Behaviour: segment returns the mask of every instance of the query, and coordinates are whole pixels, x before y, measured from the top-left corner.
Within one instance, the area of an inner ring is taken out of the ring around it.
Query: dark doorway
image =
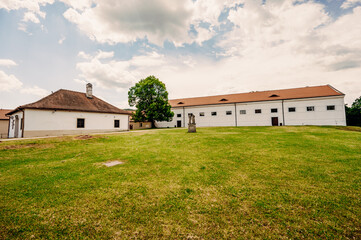
[[[182,123],[179,119],[177,122],[177,127],[181,127]]]
[[[278,117],[272,117],[272,126],[278,126]]]

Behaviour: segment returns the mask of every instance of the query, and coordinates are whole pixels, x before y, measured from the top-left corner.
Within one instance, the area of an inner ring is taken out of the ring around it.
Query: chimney
[[[89,98],[93,98],[92,91],[92,84],[91,83],[87,83],[86,86],[86,97]]]

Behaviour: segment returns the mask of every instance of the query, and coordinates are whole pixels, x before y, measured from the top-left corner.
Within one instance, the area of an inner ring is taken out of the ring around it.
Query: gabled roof
[[[175,107],[195,106],[206,105],[210,105],[231,103],[235,103],[256,102],[261,101],[284,100],[291,99],[312,98],[316,97],[337,96],[344,96],[344,94],[336,89],[329,85],[325,85],[321,86],[307,87],[298,88],[277,90],[261,91],[234,94],[211,96],[179,99],[169,100],[170,105],[174,108]]]
[[[13,110],[9,109],[0,109],[0,120],[8,120],[9,118],[9,117],[5,115]]]
[[[118,108],[94,96],[92,98],[88,98],[85,93],[68,90],[61,89],[43,98],[36,102],[20,106],[13,111],[12,111],[6,115],[12,114],[20,110],[27,109],[52,110],[79,111],[84,112],[112,113],[121,114],[125,114],[129,115],[129,112]]]

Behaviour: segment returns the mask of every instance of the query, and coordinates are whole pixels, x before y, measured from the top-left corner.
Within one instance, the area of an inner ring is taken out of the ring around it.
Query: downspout
[[[185,107],[183,107],[183,124],[184,126],[182,127],[185,127]]]
[[[283,126],[285,126],[285,122],[284,109],[284,100],[282,100],[282,108],[283,122]]]
[[[25,119],[25,112],[26,111],[22,110],[23,114],[22,123],[21,122],[22,132],[22,139],[24,137],[24,133]]]
[[[130,115],[128,115],[128,131],[130,131]]]
[[[11,119],[9,115],[8,129],[8,134],[7,138],[11,138],[9,137],[10,131],[10,121]]]
[[[237,128],[237,112],[236,103],[234,104],[235,108],[235,125]]]
[[[347,126],[346,110],[346,107],[344,101],[344,96],[343,99],[343,112],[344,114],[343,115],[345,123],[345,126]]]

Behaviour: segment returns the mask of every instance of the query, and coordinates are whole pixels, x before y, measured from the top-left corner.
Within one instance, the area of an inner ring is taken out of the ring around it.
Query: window
[[[246,114],[246,110],[240,110],[240,114]]]
[[[120,120],[114,120],[114,128],[119,128],[120,126]]]
[[[205,114],[204,112],[200,112],[199,115],[200,116],[202,117],[206,115]]]
[[[177,114],[177,117],[181,117],[181,114]]]
[[[143,125],[141,121],[139,125],[141,127],[143,127]]]
[[[335,110],[335,105],[328,105],[327,108],[327,110]]]
[[[217,112],[211,112],[212,117],[213,116],[217,116]]]
[[[219,101],[228,101],[228,99],[223,98]]]
[[[279,97],[279,95],[275,94],[273,94],[268,97]]]
[[[271,113],[277,113],[278,111],[278,109],[276,108],[272,108],[271,111]]]
[[[262,112],[261,109],[255,109],[255,112],[256,114],[260,114]]]
[[[232,115],[232,111],[226,111],[226,115]]]
[[[183,102],[178,102],[179,105],[184,104]]]
[[[290,107],[289,109],[288,107],[288,112],[296,112],[296,108],[294,107]]]
[[[23,124],[23,118],[21,118],[20,129],[21,130],[22,130]]]
[[[314,111],[314,106],[307,106],[307,111]]]
[[[81,118],[78,118],[77,121],[77,128],[84,128],[85,126],[85,119]]]

